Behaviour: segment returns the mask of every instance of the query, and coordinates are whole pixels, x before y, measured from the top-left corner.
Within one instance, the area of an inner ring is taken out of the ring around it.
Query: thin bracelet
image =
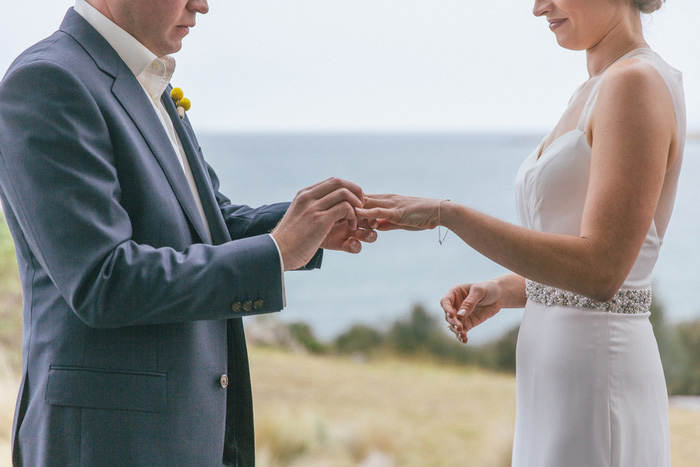
[[[444,199],[438,202],[438,235],[439,245],[443,245],[444,242],[448,233],[449,233],[449,229],[446,229],[444,236],[441,233],[441,211],[440,207],[442,203],[446,201],[450,201],[450,199]]]

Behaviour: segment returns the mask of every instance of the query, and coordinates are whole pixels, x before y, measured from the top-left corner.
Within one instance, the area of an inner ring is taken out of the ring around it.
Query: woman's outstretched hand
[[[445,317],[450,329],[462,343],[467,343],[467,332],[496,314],[500,311],[503,305],[502,290],[500,285],[492,281],[485,281],[480,283],[459,285],[452,288],[441,300],[441,305],[445,313]]]
[[[397,229],[412,230],[423,230],[436,228],[438,224],[438,206],[441,200],[436,199],[418,198],[389,194],[365,195],[365,203],[363,208],[355,208],[358,218],[379,220],[377,230],[393,230]]]

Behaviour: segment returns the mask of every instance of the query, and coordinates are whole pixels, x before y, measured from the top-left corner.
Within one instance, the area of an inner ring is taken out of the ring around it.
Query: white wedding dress
[[[670,465],[670,452],[667,391],[657,345],[650,323],[651,276],[673,207],[685,139],[685,110],[681,75],[647,47],[630,51],[618,60],[636,58],[649,63],[660,73],[667,85],[676,112],[679,144],[677,157],[667,172],[654,220],[637,259],[621,290],[612,302],[600,303],[566,291],[527,281],[527,302],[517,344],[517,412],[512,466],[517,467],[661,467]],[[516,177],[516,195],[519,219],[522,226],[540,231],[579,236],[588,182],[591,152],[584,130],[598,92],[600,77],[594,77],[576,93],[590,90],[576,129],[562,135],[542,151],[543,143],[525,160]]]

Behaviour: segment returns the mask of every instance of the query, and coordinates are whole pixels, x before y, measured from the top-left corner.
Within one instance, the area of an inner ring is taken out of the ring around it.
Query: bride
[[[512,466],[548,467],[639,466],[670,466],[667,392],[657,346],[650,323],[651,275],[672,212],[685,141],[685,114],[681,75],[647,46],[642,33],[641,14],[658,10],[663,0],[535,0],[534,15],[546,18],[561,47],[586,51],[589,79],[575,92],[559,122],[522,165],[515,179],[519,227],[450,201],[389,195],[367,195],[365,207],[357,210],[359,217],[381,219],[379,229],[428,229],[444,225],[472,247],[514,273],[481,283],[457,285],[440,302],[453,332],[466,344],[468,331],[505,308],[525,308],[517,345],[517,407]]]

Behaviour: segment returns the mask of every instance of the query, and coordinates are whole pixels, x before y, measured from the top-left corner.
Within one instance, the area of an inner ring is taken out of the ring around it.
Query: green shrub
[[[369,354],[379,351],[402,357],[431,359],[437,362],[472,365],[499,372],[515,373],[516,347],[519,327],[515,327],[493,342],[477,346],[460,344],[442,325],[441,314],[430,314],[421,304],[415,304],[408,317],[398,320],[384,333],[365,325],[356,325],[336,338],[332,345],[335,351],[342,354],[364,353]],[[700,395],[700,320],[674,325],[668,324],[662,304],[656,301],[652,305],[651,321],[658,344],[669,393],[675,394]],[[296,324],[292,332],[312,352],[321,352],[324,346],[315,340],[308,326]]]
[[[20,358],[22,327],[22,302],[21,287],[15,254],[14,245],[2,211],[0,211],[0,350],[5,350],[13,364],[19,362]]]
[[[413,355],[419,353],[424,353],[430,341],[438,331],[437,319],[427,313],[425,309],[422,305],[418,304],[414,307],[408,319],[397,321],[391,328],[387,337],[387,346],[400,355]]]
[[[382,346],[384,342],[384,337],[382,333],[369,326],[363,325],[354,325],[347,331],[336,338],[333,344],[336,351],[342,354],[351,354],[356,353],[369,354]]]
[[[663,304],[655,300],[652,304],[650,318],[658,345],[669,394],[674,395],[700,395],[700,320],[672,325],[668,324]]]
[[[500,338],[493,343],[486,346],[486,349],[490,347],[492,360],[492,365],[491,369],[515,374],[516,352],[516,347],[519,330],[519,325],[506,332],[501,338]]]
[[[305,323],[294,323],[289,325],[289,329],[292,336],[310,352],[316,354],[320,354],[325,353],[326,350],[324,345],[318,341],[309,325]]]
[[[679,339],[683,352],[685,366],[685,370],[677,382],[674,380],[676,393],[688,395],[700,395],[700,320],[695,320],[677,325],[677,331]]]
[[[2,211],[0,211],[0,291],[4,292],[10,289],[14,289],[19,287],[17,266],[13,241]]]
[[[489,355],[491,351],[486,352],[480,347],[466,346],[458,342],[451,333],[446,332],[438,315],[429,313],[421,304],[415,304],[408,317],[396,321],[387,332],[383,333],[371,327],[364,325],[356,325],[336,338],[333,343],[336,352],[343,354],[352,354],[359,353],[370,355],[377,352],[381,352],[403,357],[417,357],[431,359],[439,363],[470,364],[486,367],[494,367],[488,362],[493,359]]]

